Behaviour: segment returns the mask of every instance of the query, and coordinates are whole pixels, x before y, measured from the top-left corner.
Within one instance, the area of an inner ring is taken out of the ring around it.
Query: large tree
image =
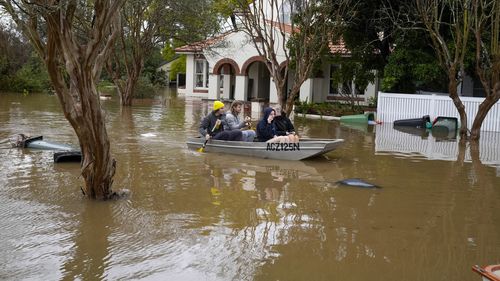
[[[429,45],[430,41],[426,35],[422,30],[414,30],[412,31],[400,32],[396,34],[397,39],[393,42],[397,46],[388,57],[387,63],[384,68],[383,73],[383,77],[381,85],[382,91],[401,93],[413,93],[420,91],[447,92],[447,76],[436,59],[434,50]]]
[[[448,92],[459,114],[461,124],[460,133],[461,139],[479,140],[482,124],[490,109],[499,99],[500,80],[499,21],[499,2],[494,0],[469,0],[465,1],[451,0],[415,0],[410,2],[403,14],[405,21],[414,24],[403,28],[419,28],[424,30],[431,39],[431,43],[441,67],[445,70],[448,80]],[[457,88],[466,74],[468,57],[475,49],[475,73],[479,78],[484,88],[486,97],[480,105],[469,134],[468,117],[463,103],[458,93]]]
[[[480,130],[483,122],[489,111],[500,99],[500,2],[496,0],[472,0],[473,12],[473,32],[475,40],[475,51],[476,73],[480,80],[486,95],[485,100],[480,104],[471,129],[471,140],[478,140],[480,137]]]
[[[131,0],[125,2],[121,10],[122,24],[120,28],[119,38],[113,50],[113,54],[106,64],[106,68],[117,88],[123,106],[130,106],[135,95],[135,91],[141,75],[144,69],[144,61],[161,45],[170,44],[173,39],[187,41],[202,39],[208,33],[212,33],[217,27],[215,15],[211,12],[210,1],[206,0],[200,1],[148,0]]]
[[[96,86],[104,63],[109,55],[119,24],[117,14],[124,0],[104,0],[82,1],[71,0],[61,1],[48,1],[36,0],[28,2],[20,2],[9,0],[0,0],[0,4],[11,17],[29,40],[40,57],[46,65],[52,85],[59,100],[66,118],[74,129],[78,138],[83,158],[81,165],[81,173],[84,183],[82,190],[88,198],[105,199],[110,198],[116,162],[111,156],[109,140]]]
[[[464,105],[458,94],[458,86],[465,74],[465,68],[464,63],[467,50],[468,41],[470,37],[470,29],[472,24],[471,5],[471,1],[445,0],[414,0],[414,6],[410,8],[417,13],[417,18],[422,22],[422,28],[429,34],[434,49],[440,64],[447,73],[448,79],[448,92],[459,114],[461,126],[460,131],[460,136],[465,139],[467,136],[467,116]]]
[[[295,100],[304,81],[312,76],[316,65],[329,50],[329,44],[338,40],[340,36],[340,30],[347,20],[346,16],[349,10],[349,0],[343,0],[328,1],[316,0],[300,1],[290,0],[286,1],[268,0],[247,1],[243,0],[228,1],[236,17],[241,23],[241,28],[250,38],[252,43],[260,56],[264,58],[266,66],[275,85],[279,103],[286,114],[290,114]],[[284,88],[290,69],[294,69],[293,85],[288,94]]]
[[[116,86],[123,106],[130,106],[138,81],[143,70],[145,57],[149,55],[154,50],[159,38],[159,30],[162,26],[167,25],[168,18],[167,14],[170,9],[168,1],[156,0],[151,0],[143,1],[134,0],[130,1],[126,1],[121,10],[122,24],[120,27],[119,38],[110,58],[106,64],[106,68]]]
[[[345,96],[353,105],[357,94],[363,94],[369,83],[374,82],[377,76],[382,72],[390,54],[391,54],[390,47],[394,42],[393,35],[393,26],[386,18],[380,17],[380,9],[384,6],[385,0],[374,0],[370,1],[354,1],[351,8],[354,15],[349,21],[344,21],[344,27],[342,31],[342,40],[348,53],[336,53],[332,62],[339,66],[333,73],[332,78],[336,88],[340,84],[339,94]],[[392,0],[392,5],[398,5],[398,1]]]

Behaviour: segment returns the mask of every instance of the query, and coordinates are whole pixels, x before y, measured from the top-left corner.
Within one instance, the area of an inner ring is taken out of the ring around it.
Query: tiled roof
[[[290,24],[275,22],[277,21],[266,20],[267,23],[274,26],[274,27],[279,28],[279,24],[280,25],[282,26],[282,30],[286,33],[291,34],[292,32],[292,26]],[[297,31],[300,29],[296,28],[294,29]]]
[[[196,42],[176,48],[175,51],[177,53],[200,53],[206,48],[216,43],[221,41],[230,34],[236,31],[229,31],[218,36],[206,39],[206,40]],[[344,56],[350,55],[350,51],[346,47],[344,42],[341,38],[338,42],[334,43],[329,43],[330,52],[333,54],[338,54]],[[288,24],[282,24],[284,33],[292,34],[292,26]],[[277,22],[268,21],[268,23],[273,23],[278,24]]]
[[[230,31],[220,35],[201,41],[196,42],[176,48],[175,47],[175,52],[178,53],[199,53],[203,51],[203,49],[204,49],[216,43],[221,41],[228,35],[234,32],[235,31]]]

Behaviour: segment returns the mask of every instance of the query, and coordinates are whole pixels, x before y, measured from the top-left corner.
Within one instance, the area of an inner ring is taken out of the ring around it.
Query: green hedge
[[[366,108],[361,106],[356,106],[355,105],[353,109],[350,104],[336,103],[329,102],[327,103],[317,103],[297,102],[295,105],[295,113],[300,114],[311,114],[331,116],[338,116],[358,114],[362,114]]]

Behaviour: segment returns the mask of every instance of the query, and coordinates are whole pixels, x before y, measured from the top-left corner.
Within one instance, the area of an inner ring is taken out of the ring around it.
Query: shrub
[[[139,79],[135,89],[135,98],[143,99],[146,98],[152,98],[158,93],[159,89],[159,87],[154,85],[151,81],[149,77],[141,76]]]
[[[25,64],[22,68],[17,71],[14,75],[9,78],[8,84],[9,84],[8,88],[12,91],[21,93],[42,92],[48,91],[50,88],[50,83],[47,72],[40,68],[36,69],[30,64]]]
[[[311,114],[331,116],[339,116],[357,114],[362,114],[365,108],[361,106],[354,106],[354,110],[350,104],[345,104],[336,102],[334,103],[317,103],[297,102],[295,105],[295,113],[300,114]]]

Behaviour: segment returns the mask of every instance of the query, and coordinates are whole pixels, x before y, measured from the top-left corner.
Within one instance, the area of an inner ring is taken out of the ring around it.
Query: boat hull
[[[220,140],[210,140],[203,151],[215,153],[224,153],[269,159],[290,160],[302,160],[324,154],[334,150],[345,141],[342,139],[304,139],[297,143],[277,143],[255,142],[222,141]],[[187,142],[188,148],[195,150],[202,147],[204,139],[197,137],[199,138],[189,138]]]
[[[490,265],[483,267],[476,265],[472,267],[472,270],[481,275],[483,281],[500,281],[500,264],[496,264],[498,265]]]

